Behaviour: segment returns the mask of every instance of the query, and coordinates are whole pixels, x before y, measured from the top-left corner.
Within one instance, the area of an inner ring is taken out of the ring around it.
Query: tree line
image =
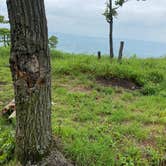
[[[9,28],[0,28],[0,45],[5,47],[10,45],[10,32]],[[0,24],[8,24],[9,23],[8,20],[5,20],[5,17],[1,15],[0,16]]]

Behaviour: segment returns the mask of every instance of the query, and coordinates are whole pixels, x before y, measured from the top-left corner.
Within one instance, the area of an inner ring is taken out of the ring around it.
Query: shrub
[[[146,84],[143,88],[142,90],[141,88],[141,93],[144,95],[148,95],[146,96],[150,95],[154,95],[158,93],[159,91],[158,87],[156,86],[158,85]]]
[[[164,79],[164,78],[163,74],[158,71],[153,71],[149,73],[148,76],[149,80],[153,82],[154,83],[159,83],[163,81]]]

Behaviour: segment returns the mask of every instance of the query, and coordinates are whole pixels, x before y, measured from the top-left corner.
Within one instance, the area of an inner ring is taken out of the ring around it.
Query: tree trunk
[[[110,58],[113,58],[114,57],[113,46],[113,17],[112,15],[109,23],[109,40],[110,54]],[[110,11],[112,11],[112,0],[110,0],[109,5],[110,3]]]
[[[3,35],[3,39],[4,47],[6,47],[6,40],[4,39],[6,39],[5,36],[6,35]]]
[[[7,0],[8,11],[11,28],[11,49],[10,64],[14,85],[16,108],[16,155],[19,160],[24,166],[28,163],[32,164],[37,162],[44,156],[48,154],[50,149],[52,139],[51,126],[51,92],[50,59],[48,47],[48,37],[46,16],[45,15],[44,0]]]
[[[11,45],[10,44],[10,35],[8,33],[7,38],[7,46]]]

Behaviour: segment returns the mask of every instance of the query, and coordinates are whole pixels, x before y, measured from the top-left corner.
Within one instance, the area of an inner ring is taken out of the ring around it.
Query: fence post
[[[120,44],[119,52],[118,61],[120,62],[122,59],[124,46],[124,41],[121,41]]]
[[[101,57],[101,53],[102,52],[98,51],[98,58],[100,61]]]

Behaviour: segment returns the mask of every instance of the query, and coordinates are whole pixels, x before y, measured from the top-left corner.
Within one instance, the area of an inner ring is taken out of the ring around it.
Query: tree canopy
[[[104,13],[103,14],[106,18],[106,20],[109,24],[112,20],[112,17],[116,17],[118,14],[117,9],[118,9],[123,6],[126,2],[131,1],[129,0],[115,0],[114,3],[115,4],[113,8],[111,3],[110,5],[110,3],[108,0],[106,3],[106,8]],[[137,1],[141,1],[141,0],[135,0]],[[143,0],[142,1],[146,1],[147,0]]]
[[[49,37],[49,48],[52,49],[56,48],[56,47],[58,43],[58,38],[56,36],[52,35],[53,36]]]
[[[6,18],[2,15],[0,15],[0,24],[5,24],[9,23],[9,21],[4,19]]]

